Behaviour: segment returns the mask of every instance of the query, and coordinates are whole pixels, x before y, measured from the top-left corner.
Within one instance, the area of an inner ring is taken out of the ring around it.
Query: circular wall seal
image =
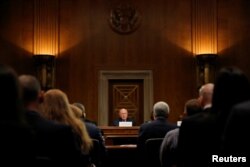
[[[131,5],[127,4],[120,4],[113,8],[110,13],[110,17],[109,22],[112,29],[117,32],[122,34],[126,34],[134,32],[139,26],[141,21],[139,12],[133,7]]]

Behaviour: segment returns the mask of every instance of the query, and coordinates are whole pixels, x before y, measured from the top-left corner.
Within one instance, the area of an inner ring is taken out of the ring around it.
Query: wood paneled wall
[[[163,100],[169,103],[171,110],[170,122],[174,122],[178,120],[186,100],[197,96],[196,74],[195,69],[196,65],[193,57],[192,48],[192,0],[181,0],[177,1],[167,0],[148,1],[142,0],[131,0],[126,2],[135,6],[141,14],[141,23],[139,28],[135,32],[125,35],[118,34],[111,29],[108,21],[110,16],[110,9],[125,1],[119,0],[59,0],[58,5],[59,15],[58,20],[59,28],[58,44],[59,54],[56,60],[56,87],[61,89],[67,93],[71,102],[79,101],[85,105],[87,112],[89,118],[97,121],[98,115],[98,74],[100,70],[153,70],[153,96],[154,102]],[[20,73],[33,73],[34,69],[31,58],[33,53],[34,39],[34,4],[35,0],[1,0],[0,5],[0,61],[11,65]],[[249,60],[249,50],[250,2],[247,0],[217,0],[218,35],[217,40],[219,59],[218,68],[227,65],[231,65],[240,66],[250,77]]]
[[[153,70],[154,90],[154,101],[164,100],[170,105],[172,116],[171,114],[170,121],[176,121],[183,110],[184,102],[188,99],[197,96],[196,89],[195,66],[191,51],[191,13],[190,8],[191,2],[184,0],[176,2],[172,1],[159,0],[155,2],[151,1],[136,0],[129,2],[137,8],[141,15],[141,23],[139,28],[133,33],[124,35],[114,32],[111,28],[108,21],[110,17],[110,13],[111,9],[124,1],[101,1],[82,1],[78,0],[70,2],[66,0],[61,2],[60,10],[61,19],[60,23],[61,33],[61,53],[58,59],[60,63],[57,63],[57,86],[63,88],[68,94],[71,101],[80,101],[84,103],[87,109],[87,115],[91,118],[96,119],[98,106],[98,74],[100,70]]]
[[[7,64],[14,67],[19,74],[24,73],[30,73],[34,74],[34,65],[32,59],[31,60],[33,45],[33,0],[21,1],[23,0],[13,0],[11,1],[5,0],[0,1],[0,63]]]

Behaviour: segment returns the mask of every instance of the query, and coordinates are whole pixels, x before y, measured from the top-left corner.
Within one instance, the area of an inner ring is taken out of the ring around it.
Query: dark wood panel
[[[170,121],[174,122],[178,120],[186,100],[197,96],[195,65],[193,58],[192,47],[191,0],[181,0],[177,1],[167,0],[150,1],[138,0],[131,0],[130,3],[137,7],[141,14],[142,20],[140,27],[133,34],[121,35],[112,31],[108,23],[111,8],[123,0],[112,0],[108,1],[78,0],[71,1],[65,0],[60,0],[59,7],[59,55],[56,65],[56,86],[67,93],[71,102],[80,101],[85,105],[88,117],[97,122],[98,116],[98,74],[99,70],[153,70],[154,101],[163,100],[169,103],[171,110]],[[33,0],[0,1],[0,59],[1,63],[11,64],[19,73],[33,73],[34,69],[31,58],[32,55],[34,39],[33,34],[33,6]],[[218,42],[219,66],[231,65],[238,66],[244,70],[250,78],[249,59],[250,31],[249,31],[250,19],[250,7],[248,1],[244,0],[218,1]]]
[[[183,0],[178,2],[161,0],[156,2],[146,1],[131,1],[141,13],[142,21],[140,26],[135,32],[126,35],[122,35],[115,32],[110,28],[108,21],[110,14],[110,9],[121,1],[117,1],[113,0],[108,2],[104,1],[78,1],[71,3],[65,1],[61,1],[61,15],[60,13],[61,25],[60,39],[62,44],[61,51],[61,57],[68,56],[69,60],[68,62],[69,66],[57,64],[58,68],[65,70],[66,75],[70,75],[68,80],[61,78],[57,78],[57,83],[58,87],[66,87],[63,85],[68,85],[67,92],[71,101],[80,101],[85,104],[87,115],[89,118],[98,122],[98,77],[99,70],[153,70],[153,98],[155,101],[162,100],[167,101],[170,105],[172,113],[169,119],[173,122],[177,121],[181,112],[182,112],[185,101],[190,98],[196,96],[195,69],[193,57],[190,51],[191,45],[190,13],[191,5],[190,1]],[[185,23],[187,25],[178,24],[174,24],[175,20]],[[172,11],[173,7],[177,12],[167,14],[166,11]],[[65,53],[64,46],[72,46]]]

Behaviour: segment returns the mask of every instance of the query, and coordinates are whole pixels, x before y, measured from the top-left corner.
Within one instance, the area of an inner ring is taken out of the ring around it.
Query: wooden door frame
[[[127,70],[123,71],[119,70],[100,70],[99,75],[98,99],[98,125],[102,126],[104,125],[108,125],[108,86],[109,80],[118,79],[124,80],[125,79],[142,79],[144,87],[143,86],[144,96],[143,100],[144,114],[144,121],[149,120],[150,118],[150,114],[152,110],[153,102],[153,78],[152,71],[150,70]]]

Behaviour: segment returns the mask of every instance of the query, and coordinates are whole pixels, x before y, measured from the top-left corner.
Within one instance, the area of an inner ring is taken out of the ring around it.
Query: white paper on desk
[[[177,126],[180,127],[182,122],[183,121],[177,121]]]
[[[132,121],[128,121],[126,122],[119,122],[119,127],[132,127]]]
[[[135,144],[127,144],[123,145],[120,145],[120,147],[137,147],[137,145]]]

